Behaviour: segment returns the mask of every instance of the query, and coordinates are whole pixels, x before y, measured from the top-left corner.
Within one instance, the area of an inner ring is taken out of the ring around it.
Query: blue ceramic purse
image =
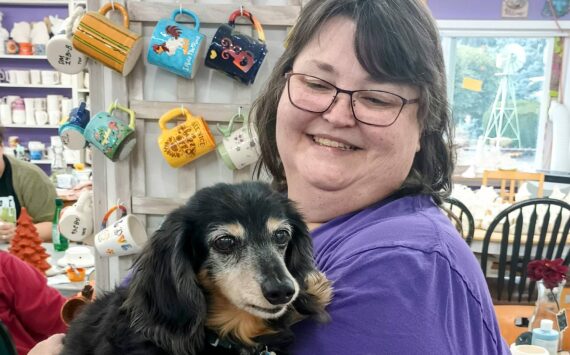
[[[200,21],[195,13],[186,9],[181,9],[172,11],[171,19],[163,19],[158,22],[153,32],[149,46],[147,58],[148,62],[176,74],[188,79],[193,79],[199,67],[205,50],[205,36],[199,32],[200,28]],[[183,14],[193,17],[195,24],[194,28],[190,28],[175,21],[176,15]]]
[[[264,33],[260,23],[250,12],[243,10],[238,10],[233,12],[230,16],[228,24],[224,24],[219,27],[213,39],[206,56],[205,65],[211,68],[220,70],[245,84],[252,84],[263,61],[267,53],[267,48]],[[252,37],[235,30],[235,21],[238,16],[243,16],[249,19],[252,23],[258,35],[258,40]]]

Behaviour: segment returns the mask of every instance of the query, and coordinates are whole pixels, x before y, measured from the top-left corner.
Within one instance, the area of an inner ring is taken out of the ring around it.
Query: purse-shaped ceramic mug
[[[232,170],[240,169],[256,162],[261,154],[257,132],[253,126],[248,121],[248,117],[240,112],[232,117],[227,127],[223,128],[218,124],[217,128],[224,137],[222,141],[216,148],[217,152],[227,167]],[[233,124],[241,122],[243,126],[233,131],[232,130]]]
[[[135,115],[133,111],[116,103],[111,104],[107,112],[103,111],[94,116],[85,128],[84,135],[87,141],[102,152],[113,161],[122,160],[127,157],[134,147],[136,143],[135,124]],[[112,115],[115,110],[126,112],[130,116],[128,125],[119,118]]]
[[[90,112],[86,108],[86,102],[81,102],[80,106],[71,110],[67,119],[59,127],[58,132],[64,145],[71,150],[80,150],[86,147],[87,143],[84,134],[85,129],[90,120]]]
[[[121,205],[117,205],[110,208],[105,215],[102,222],[102,230],[94,236],[94,242],[95,248],[101,256],[119,256],[135,254],[140,252],[148,240],[148,236],[144,227],[140,221],[133,214],[128,214],[125,206]],[[121,211],[121,218],[107,227],[108,220],[112,213],[119,210]]]
[[[202,117],[194,116],[185,108],[177,108],[169,111],[159,118],[159,125],[162,132],[158,138],[158,145],[164,157],[170,166],[178,168],[215,149],[216,145],[215,140],[206,122]],[[180,118],[181,116],[185,117],[186,121],[170,129],[165,126],[169,121]]]
[[[222,24],[218,29],[212,40],[206,56],[205,65],[211,68],[220,70],[234,78],[245,84],[252,84],[263,61],[268,51],[266,46],[264,33],[261,25],[257,19],[249,12],[244,10],[236,10],[230,16],[228,24]],[[235,28],[235,21],[238,16],[243,16],[249,19],[252,23],[258,35],[258,40],[252,37],[239,32]]]
[[[141,36],[133,31],[129,30],[129,19],[127,11],[122,5],[114,3],[107,3],[100,8],[99,12],[89,11],[83,16],[74,32],[72,41],[74,48],[108,67],[120,73],[124,76],[128,75],[135,65],[140,55],[143,48],[143,44]],[[123,26],[117,25],[104,16],[112,9],[118,10],[123,15]]]
[[[200,33],[200,22],[198,16],[193,12],[189,10],[181,8],[172,12],[170,19],[163,19],[158,22],[153,32],[148,50],[147,59],[149,63],[157,66],[188,79],[193,79],[203,59],[205,48],[205,35]],[[195,23],[194,28],[187,27],[175,21],[176,17],[182,14],[188,15],[193,18]]]
[[[71,39],[73,26],[77,19],[85,14],[83,7],[77,7],[70,17],[66,19],[64,31],[54,36],[47,42],[46,51],[47,60],[53,68],[60,72],[68,74],[75,74],[80,72],[86,67],[87,61],[87,57],[82,53],[73,47]]]

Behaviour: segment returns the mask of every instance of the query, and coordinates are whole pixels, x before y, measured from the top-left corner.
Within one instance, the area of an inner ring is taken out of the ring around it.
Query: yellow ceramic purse
[[[129,18],[126,9],[121,5],[114,3],[107,3],[100,8],[99,12],[89,11],[83,16],[74,32],[72,43],[74,48],[110,68],[120,73],[125,76],[133,69],[140,55],[143,48],[143,44],[141,36],[134,32],[129,30]],[[123,17],[123,27],[115,24],[105,17],[106,13],[113,9],[120,11]]]
[[[162,132],[158,138],[158,145],[163,155],[170,166],[178,168],[207,153],[214,150],[216,146],[215,140],[206,122],[202,117],[194,116],[185,108],[177,108],[169,111],[159,118],[159,125]],[[183,115],[186,119],[185,122],[170,129],[166,128],[166,123],[179,117]]]

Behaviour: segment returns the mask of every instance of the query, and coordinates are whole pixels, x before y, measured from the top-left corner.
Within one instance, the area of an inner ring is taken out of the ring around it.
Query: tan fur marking
[[[291,227],[287,221],[287,220],[282,219],[278,219],[270,217],[267,221],[266,223],[266,227],[270,234],[281,228],[285,228],[291,232]]]
[[[222,337],[229,335],[240,342],[247,345],[252,346],[256,344],[252,339],[258,336],[266,334],[276,333],[269,328],[263,319],[256,317],[245,311],[238,308],[222,295],[217,286],[213,284],[207,274],[207,270],[202,270],[198,275],[198,281],[210,294],[208,308],[208,316],[206,322],[206,326],[215,331]]]

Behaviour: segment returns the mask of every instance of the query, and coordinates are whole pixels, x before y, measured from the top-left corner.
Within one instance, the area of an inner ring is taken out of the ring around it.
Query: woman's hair
[[[291,70],[296,58],[329,19],[340,16],[352,19],[356,25],[355,40],[355,52],[361,66],[374,78],[380,81],[406,84],[419,88],[418,119],[421,131],[421,149],[415,156],[412,167],[398,193],[405,194],[422,193],[432,195],[438,201],[449,193],[454,162],[451,119],[447,101],[445,69],[438,31],[435,23],[424,4],[419,0],[312,0],[304,7],[296,24],[289,34],[285,51],[277,62],[265,88],[254,104],[252,111],[260,141],[261,157],[256,167],[257,177],[264,168],[273,178],[273,186],[281,191],[286,190],[287,184],[282,163],[278,153],[276,141],[276,120],[278,103],[286,84],[285,73]]]

